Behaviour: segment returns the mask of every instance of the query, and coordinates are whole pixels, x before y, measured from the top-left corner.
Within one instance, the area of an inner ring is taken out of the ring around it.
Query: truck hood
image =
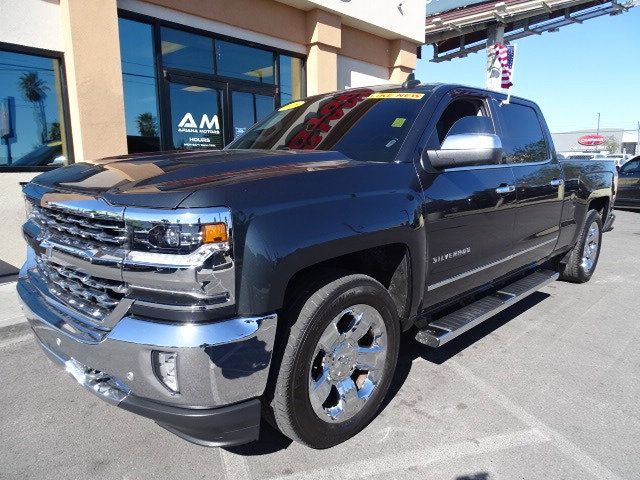
[[[80,193],[103,198],[112,204],[119,205],[164,208],[176,208],[196,191],[203,189],[232,188],[236,190],[246,188],[246,184],[266,181],[270,179],[294,176],[307,172],[331,170],[364,165],[368,163],[351,160],[339,152],[325,151],[224,150],[220,151],[197,151],[173,153],[161,153],[142,156],[128,156],[108,158],[95,163],[79,163],[47,172],[36,177],[33,182],[44,187],[63,192]]]

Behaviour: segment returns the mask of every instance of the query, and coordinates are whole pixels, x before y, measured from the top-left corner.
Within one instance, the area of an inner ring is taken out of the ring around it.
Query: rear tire
[[[584,283],[590,280],[596,268],[600,253],[602,237],[602,219],[599,213],[595,210],[590,210],[587,215],[584,225],[577,242],[573,249],[568,253],[566,264],[560,264],[560,279],[566,281],[577,283]]]
[[[396,307],[387,290],[373,278],[359,274],[352,274],[330,281],[304,299],[302,307],[294,316],[288,340],[283,352],[270,406],[274,425],[287,437],[314,448],[327,448],[347,440],[368,425],[377,413],[387,393],[396,367],[400,338],[400,327]]]

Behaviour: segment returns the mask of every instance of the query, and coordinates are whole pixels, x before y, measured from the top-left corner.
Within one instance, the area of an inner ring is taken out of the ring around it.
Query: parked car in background
[[[18,167],[58,166],[64,165],[65,159],[62,150],[62,141],[54,141],[38,147],[13,162],[11,166]]]
[[[616,207],[631,208],[640,208],[640,155],[631,159],[620,168],[619,173],[619,178],[618,189],[615,204]]]
[[[618,168],[622,166],[629,161],[632,157],[630,154],[626,154],[619,153],[621,154],[610,154],[606,155],[606,158],[615,161]]]

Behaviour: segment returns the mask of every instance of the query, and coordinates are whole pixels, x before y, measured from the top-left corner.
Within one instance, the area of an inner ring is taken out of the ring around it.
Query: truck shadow
[[[441,365],[458,354],[528,310],[532,308],[550,296],[549,294],[541,292],[535,292],[514,305],[508,308],[439,348],[428,347],[414,340],[414,332],[408,331],[403,337],[395,375],[389,392],[381,408],[385,408],[395,396],[401,388],[406,380],[416,359],[421,358],[436,365]]]
[[[457,338],[439,348],[430,348],[415,341],[414,334],[411,330],[404,334],[401,343],[401,349],[395,374],[391,384],[389,392],[382,404],[381,411],[387,406],[400,390],[404,384],[416,359],[421,358],[437,365],[441,365],[475,343],[544,300],[551,295],[540,292],[536,292],[509,308],[489,319]],[[265,455],[287,449],[292,441],[273,428],[270,424],[263,419],[261,423],[260,439],[252,443],[235,447],[227,447],[226,450],[239,455],[248,456],[256,456]],[[484,478],[483,477],[461,477],[462,479],[471,478]]]

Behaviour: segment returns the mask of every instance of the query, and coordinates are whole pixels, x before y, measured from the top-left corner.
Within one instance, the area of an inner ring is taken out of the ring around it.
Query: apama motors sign
[[[578,138],[578,144],[585,146],[598,146],[604,144],[606,140],[604,136],[596,134],[588,134],[582,136]]]

